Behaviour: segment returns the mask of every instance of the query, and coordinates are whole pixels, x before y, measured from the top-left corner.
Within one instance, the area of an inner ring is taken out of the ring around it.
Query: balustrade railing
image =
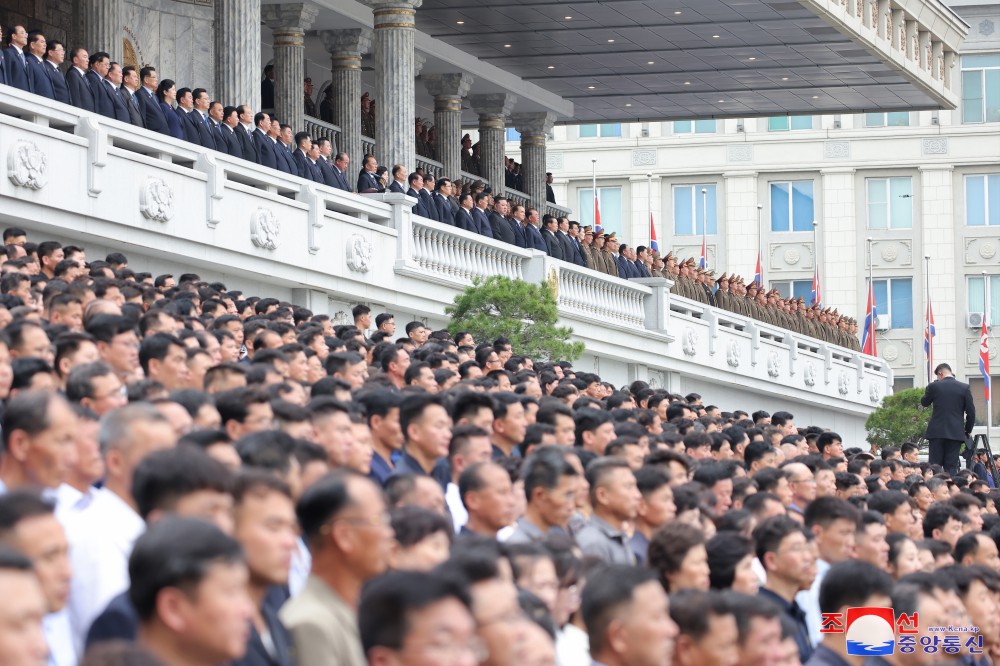
[[[425,173],[433,174],[436,178],[443,176],[443,164],[435,160],[418,155],[415,158],[416,166],[423,169]]]
[[[366,156],[368,154],[375,155],[377,158],[375,139],[361,135],[361,139],[363,152]],[[352,155],[352,160],[354,159]]]
[[[485,278],[498,274],[513,279],[523,279],[523,262],[530,257],[530,252],[512,246],[499,244],[492,240],[417,217],[412,217],[413,261],[428,273],[470,284],[475,277]]]
[[[645,328],[645,299],[651,293],[648,287],[594,274],[589,270],[585,272],[561,261],[558,270],[558,289],[557,302],[561,311],[599,319],[614,327],[622,326],[640,330]]]
[[[339,142],[341,130],[338,126],[331,124],[314,117],[305,116],[305,131],[309,133],[314,140],[318,138],[326,138],[331,141],[334,148],[334,153],[340,150],[340,146]]]

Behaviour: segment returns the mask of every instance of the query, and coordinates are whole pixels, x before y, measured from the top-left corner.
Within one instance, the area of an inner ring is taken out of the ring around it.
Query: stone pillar
[[[369,29],[357,28],[325,31],[320,32],[326,48],[331,55],[331,85],[334,89],[333,122],[341,128],[337,150],[347,153],[351,160],[358,164],[363,157],[363,151],[361,141],[361,66],[362,54],[371,49],[372,33]]]
[[[546,134],[551,130],[555,120],[555,114],[547,112],[513,114],[511,118],[515,128],[520,133],[521,145],[522,169],[524,173],[525,192],[528,196],[532,206],[538,210],[541,217],[547,209],[546,196]]]
[[[505,171],[504,167],[505,149],[505,119],[517,101],[517,96],[507,93],[471,95],[469,99],[472,107],[479,117],[479,127],[481,174],[489,184],[495,197],[505,192]]]
[[[377,150],[380,164],[389,165],[400,164],[411,166],[415,164],[415,60],[414,56],[415,22],[415,11],[421,4],[423,0],[365,0],[366,4],[374,10],[374,51],[377,107],[376,120]]]
[[[84,42],[89,52],[105,51],[109,54],[112,61],[121,63],[123,54],[124,19],[123,0],[87,0],[84,11],[86,27]]]
[[[233,106],[245,104],[256,112],[260,107],[260,85],[262,69],[261,56],[261,0],[215,0],[215,89],[213,97]]]
[[[474,79],[465,73],[430,74],[422,77],[427,90],[434,98],[435,105],[434,122],[436,129],[437,155],[443,166],[442,173],[436,175],[452,179],[460,178],[461,165],[460,154],[462,99],[468,92]]]
[[[289,4],[267,5],[261,7],[263,21],[272,29],[275,76],[275,116],[283,123],[290,125],[295,132],[304,129],[304,35],[318,14],[318,9],[313,6],[300,3]]]

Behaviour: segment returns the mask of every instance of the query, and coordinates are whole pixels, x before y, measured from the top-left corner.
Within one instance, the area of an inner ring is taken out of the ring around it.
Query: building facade
[[[925,385],[924,322],[928,290],[931,296],[936,327],[934,362],[949,362],[981,402],[983,382],[978,367],[981,316],[984,311],[984,273],[991,283],[992,326],[1000,325],[1000,25],[996,4],[956,3],[951,5],[972,26],[959,60],[962,102],[958,110],[726,119],[702,119],[671,122],[557,126],[549,143],[548,166],[553,175],[557,201],[577,211],[581,224],[593,224],[595,179],[602,225],[634,245],[649,245],[651,215],[660,247],[684,256],[700,256],[704,231],[710,268],[752,279],[760,252],[765,282],[783,293],[810,298],[817,263],[823,304],[864,320],[869,268],[868,238],[878,311],[878,352],[894,368],[896,389]],[[990,337],[994,374],[1000,373],[1000,337]],[[993,423],[999,422],[1000,401],[995,401]]]

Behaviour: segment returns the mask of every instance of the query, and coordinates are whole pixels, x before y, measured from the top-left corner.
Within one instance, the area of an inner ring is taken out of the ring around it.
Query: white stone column
[[[855,168],[827,168],[821,171],[820,186],[817,191],[819,201],[814,204],[821,236],[820,260],[826,262],[842,257],[859,256],[860,262],[839,261],[835,264],[825,264],[821,266],[823,299],[824,305],[836,307],[840,313],[855,317],[862,327],[865,314],[867,287],[866,275],[859,275],[858,270],[867,271],[865,235],[865,221],[857,219],[855,196]]]
[[[429,74],[422,77],[427,90],[435,99],[434,121],[436,129],[437,155],[443,166],[441,174],[436,174],[453,180],[460,177],[461,165],[460,153],[462,100],[468,93],[474,78],[464,73]]]
[[[505,93],[471,95],[469,98],[470,104],[479,117],[479,129],[481,176],[486,179],[492,189],[494,196],[502,195],[505,191],[505,177],[504,160],[506,128],[505,119],[517,101],[516,95]]]
[[[123,53],[124,19],[123,0],[86,0],[84,13],[85,19],[85,26],[84,43],[91,54],[101,50],[109,53],[111,60],[121,63]]]
[[[763,215],[765,211],[761,209],[760,231],[758,225],[758,198],[757,173],[753,171],[733,171],[723,173],[724,183],[725,217],[724,228],[720,227],[719,232],[725,240],[726,250],[724,264],[721,260],[716,270],[717,275],[722,271],[740,275],[751,281],[754,275],[758,251],[767,235],[766,228],[768,221]],[[762,262],[765,266],[765,278],[770,279],[766,267],[767,255],[766,250],[762,250]]]
[[[318,14],[318,8],[301,3],[282,4],[262,6],[262,18],[272,30],[275,74],[275,116],[283,123],[290,125],[295,132],[304,129],[304,35]]]
[[[511,119],[521,138],[521,146],[522,168],[524,172],[525,193],[529,196],[532,205],[543,215],[547,209],[546,194],[546,136],[555,122],[555,114],[550,112],[513,114]]]
[[[233,106],[245,104],[255,111],[260,108],[261,52],[261,0],[215,0],[215,89],[213,97]]]
[[[320,34],[327,50],[331,55],[331,85],[334,89],[333,122],[341,128],[337,150],[345,153],[358,165],[363,156],[361,137],[361,66],[362,54],[371,50],[372,30],[356,28],[350,29],[322,31]]]
[[[415,11],[421,4],[423,0],[365,0],[366,4],[374,10],[374,46],[377,108],[376,127],[377,150],[380,163],[389,166],[396,164],[415,165],[415,66],[414,49],[415,27]]]

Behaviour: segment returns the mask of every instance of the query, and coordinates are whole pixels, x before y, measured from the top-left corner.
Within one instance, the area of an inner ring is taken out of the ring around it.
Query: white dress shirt
[[[461,529],[468,521],[468,513],[461,499],[458,485],[453,482],[449,482],[446,489],[445,494],[446,503],[450,512],[454,526],[455,534],[459,533]]]
[[[90,486],[85,494],[67,483],[63,483],[56,491],[56,517],[64,524],[75,521],[77,516],[91,505],[99,492],[97,488]]]
[[[291,596],[295,597],[303,588],[311,570],[311,555],[303,539],[300,537],[296,543],[297,548],[292,554],[292,559],[289,574],[289,591]]]
[[[76,666],[78,661],[77,653],[74,645],[68,611],[64,608],[64,610],[44,616],[42,623],[44,635],[50,653],[47,666]]]
[[[73,577],[68,608],[74,644],[78,653],[82,654],[86,635],[92,623],[114,597],[129,588],[128,562],[135,540],[145,531],[145,522],[121,497],[106,489],[101,489],[96,494],[90,506],[63,524],[69,541]]]

